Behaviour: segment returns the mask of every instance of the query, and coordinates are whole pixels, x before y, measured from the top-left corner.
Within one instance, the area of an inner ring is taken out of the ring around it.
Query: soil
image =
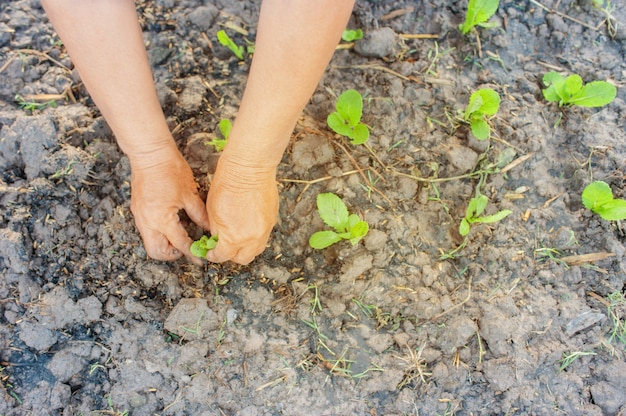
[[[356,46],[339,48],[298,124],[279,170],[280,220],[263,255],[247,266],[158,262],[148,259],[129,210],[129,163],[73,70],[70,60],[37,0],[19,0],[0,3],[0,348],[0,415],[557,415],[626,415],[626,239],[623,224],[604,220],[582,207],[581,192],[592,179],[609,182],[617,199],[626,197],[626,53],[625,10],[617,6],[610,19],[587,0],[502,2],[493,20],[498,26],[461,35],[458,28],[465,15],[466,2],[357,1],[350,24],[367,34]],[[192,166],[204,194],[217,156],[205,142],[216,135],[219,119],[235,117],[251,59],[241,62],[215,40],[222,27],[239,43],[254,39],[260,1],[159,0],[137,4],[159,95],[178,144]],[[334,192],[371,225],[369,235],[355,246],[345,241],[320,252],[308,247],[309,236],[325,227],[316,211],[315,198],[320,192]],[[580,74],[585,81],[608,80],[618,87],[617,99],[603,108],[561,108],[542,99],[541,78],[549,70]],[[325,121],[341,91],[356,87],[364,96],[363,120],[373,131],[367,146],[355,146],[330,131]],[[474,90],[488,86],[503,97],[489,140],[478,142],[457,116]],[[487,215],[506,209],[513,213],[495,224],[473,224],[465,244],[457,229],[468,203],[478,190],[489,198]],[[202,232],[190,224],[189,230],[196,239]],[[435,35],[410,39],[409,34]]]

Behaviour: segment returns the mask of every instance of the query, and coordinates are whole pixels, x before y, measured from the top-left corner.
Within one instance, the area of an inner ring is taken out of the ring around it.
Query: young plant
[[[342,40],[348,42],[353,42],[359,40],[363,38],[363,31],[360,29],[356,29],[354,30],[350,29],[346,29],[345,31],[344,29],[342,36]]]
[[[367,233],[369,229],[368,223],[364,221],[356,214],[349,214],[348,210],[344,202],[336,195],[332,193],[322,193],[317,196],[317,205],[318,213],[324,222],[334,230],[326,230],[317,232],[312,235],[309,240],[310,246],[315,249],[324,249],[342,240],[349,240],[352,245],[356,245]]]
[[[362,116],[363,102],[361,94],[353,88],[342,93],[338,98],[336,105],[336,111],[330,114],[327,119],[328,126],[334,131],[339,134],[350,138],[352,144],[363,144],[368,140],[370,132],[367,126],[360,122]]]
[[[585,84],[580,76],[576,74],[571,75],[566,78],[556,72],[552,71],[545,74],[542,79],[543,83],[547,88],[542,90],[543,95],[546,100],[552,102],[558,102],[559,106],[567,106],[576,105],[586,107],[600,107],[609,104],[616,96],[617,91],[615,86],[605,81],[595,81]]]
[[[214,138],[211,140],[206,142],[206,144],[214,146],[215,150],[219,152],[223,151],[225,147],[231,131],[232,129],[232,123],[227,119],[221,119],[218,125],[218,128],[223,138],[224,139]]]
[[[486,117],[495,115],[499,109],[500,101],[500,97],[498,93],[491,89],[479,89],[473,93],[470,97],[468,105],[465,110],[464,116],[464,120],[469,123],[473,135],[479,140],[484,140],[489,138],[491,129]]]
[[[194,241],[191,245],[190,250],[193,255],[198,257],[205,258],[209,250],[210,250],[216,247],[218,240],[218,236],[214,235],[210,237],[204,235],[198,240]]]
[[[231,50],[238,59],[242,61],[244,60],[244,47],[238,45],[228,36],[224,30],[217,31],[217,38],[219,43]]]
[[[464,36],[477,25],[481,27],[490,28],[497,26],[497,23],[488,23],[487,21],[494,15],[498,8],[499,4],[499,0],[469,0],[468,9],[466,14],[464,23],[458,26]]]
[[[610,186],[606,183],[602,181],[595,181],[586,186],[582,193],[582,199],[583,205],[606,220],[622,220],[626,219],[626,200],[620,199],[614,199]]]
[[[460,235],[464,237],[469,234],[472,223],[494,223],[503,219],[513,212],[509,210],[502,210],[495,214],[481,217],[481,215],[484,211],[488,203],[488,199],[485,195],[480,195],[471,199],[466,210],[466,216],[461,221],[459,228]]]

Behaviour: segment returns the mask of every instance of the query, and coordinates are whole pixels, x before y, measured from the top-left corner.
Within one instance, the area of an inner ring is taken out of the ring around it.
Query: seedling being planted
[[[545,74],[542,80],[546,88],[542,90],[543,95],[546,100],[552,102],[558,102],[559,106],[567,106],[576,105],[584,107],[600,107],[609,104],[616,96],[617,91],[615,86],[605,81],[595,81],[585,84],[580,76],[576,74],[570,75],[566,78],[556,72],[552,71]]]
[[[230,135],[232,128],[232,123],[227,119],[221,119],[218,125],[218,128],[223,138],[224,139],[214,138],[211,140],[206,142],[206,144],[214,146],[215,150],[219,152],[223,151],[226,145],[228,139]]]
[[[499,4],[499,0],[470,0],[464,23],[458,26],[464,36],[476,26],[488,28],[496,27],[497,23],[488,23],[487,21],[494,15],[498,8]]]
[[[342,40],[343,40],[347,42],[353,42],[359,40],[363,38],[363,31],[360,29],[356,29],[354,30],[350,29],[346,29],[345,31],[344,29],[342,36]]]
[[[244,47],[238,45],[228,36],[224,30],[217,31],[217,38],[220,44],[227,47],[239,60],[244,61]]]
[[[583,205],[606,220],[622,220],[626,219],[626,200],[620,199],[614,199],[610,186],[606,183],[602,181],[595,181],[586,186],[582,194],[582,199]]]
[[[368,140],[370,132],[367,126],[360,122],[362,116],[363,102],[361,94],[353,88],[342,93],[338,98],[336,105],[336,111],[330,114],[327,119],[328,126],[334,131],[339,134],[350,138],[352,144],[363,144]]]
[[[481,89],[474,92],[470,97],[469,102],[464,114],[464,120],[469,123],[473,135],[479,140],[484,140],[489,138],[491,129],[486,116],[492,116],[496,114],[499,108],[500,102],[500,97],[498,93],[491,89]]]
[[[315,249],[324,249],[342,240],[349,240],[352,245],[356,245],[367,233],[369,229],[368,223],[364,221],[356,214],[349,214],[348,210],[344,202],[336,195],[332,193],[322,193],[317,196],[317,206],[318,212],[324,223],[333,228],[333,230],[326,230],[317,232],[312,235],[309,240],[310,246]]]
[[[485,195],[480,195],[471,199],[466,210],[466,216],[461,221],[459,228],[460,235],[464,237],[469,234],[472,223],[494,223],[503,219],[513,212],[509,210],[504,210],[492,215],[481,217],[481,215],[484,211],[488,203],[488,199]]]
[[[198,257],[205,258],[209,250],[210,250],[216,247],[218,240],[218,236],[214,235],[210,237],[205,235],[203,235],[200,239],[193,242],[190,248],[191,254]]]

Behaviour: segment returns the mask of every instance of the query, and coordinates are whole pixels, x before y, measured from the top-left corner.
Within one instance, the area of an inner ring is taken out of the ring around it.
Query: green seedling
[[[345,31],[344,29],[342,36],[342,40],[348,42],[353,42],[359,40],[363,38],[363,31],[360,29],[353,30],[351,29],[346,29]]]
[[[338,98],[336,105],[336,111],[330,114],[327,119],[328,126],[334,131],[339,134],[350,138],[352,144],[363,144],[368,140],[370,132],[367,126],[360,122],[362,116],[363,102],[361,94],[353,88],[342,93]]]
[[[218,236],[214,235],[210,237],[204,235],[198,240],[194,241],[191,245],[190,250],[193,255],[198,257],[205,258],[209,250],[210,250],[216,247],[218,240]]]
[[[226,119],[221,119],[218,125],[218,128],[223,138],[224,139],[214,138],[211,140],[206,142],[206,144],[214,146],[215,150],[219,152],[223,151],[226,145],[228,139],[230,135],[232,128],[232,124],[230,120]]]
[[[566,78],[556,72],[552,71],[545,74],[542,79],[543,83],[547,88],[542,90],[543,95],[546,100],[552,102],[558,102],[559,106],[567,106],[576,105],[584,107],[600,107],[609,104],[616,96],[617,91],[615,86],[605,81],[595,81],[585,84],[580,76],[576,74],[570,75]]]
[[[324,249],[344,239],[349,240],[352,245],[356,245],[367,233],[369,229],[368,223],[364,221],[356,214],[349,214],[348,210],[344,202],[336,195],[332,193],[322,193],[317,196],[317,204],[318,212],[323,221],[335,230],[326,230],[317,232],[312,235],[309,240],[310,246],[315,249]]]
[[[502,210],[495,214],[487,216],[481,217],[481,215],[484,211],[488,203],[488,199],[485,195],[480,195],[471,199],[466,210],[466,216],[461,221],[459,228],[459,232],[461,236],[465,236],[469,234],[472,223],[494,223],[503,219],[513,212],[509,210]]]
[[[29,111],[33,111],[42,110],[46,108],[56,108],[57,106],[56,101],[52,100],[46,102],[42,102],[28,101],[23,97],[17,93],[14,98],[20,108]]]
[[[470,97],[468,105],[465,110],[464,115],[464,120],[469,123],[473,135],[479,140],[489,139],[491,128],[487,120],[487,116],[492,116],[496,114],[499,108],[500,102],[500,97],[498,93],[491,89],[479,89],[473,93]]]
[[[626,200],[614,198],[610,186],[606,183],[602,181],[595,181],[586,186],[582,193],[582,201],[584,206],[600,216],[604,219],[610,221],[626,219]]]
[[[563,352],[561,360],[559,360],[560,364],[559,371],[563,371],[579,358],[586,356],[598,355],[594,352],[590,351],[574,351],[570,353]]]
[[[244,47],[238,45],[228,36],[224,30],[217,31],[217,38],[220,44],[227,47],[239,60],[244,61]]]
[[[498,26],[496,23],[489,23],[488,20],[494,15],[498,8],[499,4],[499,0],[470,0],[464,23],[458,26],[464,36],[476,26],[491,28]]]

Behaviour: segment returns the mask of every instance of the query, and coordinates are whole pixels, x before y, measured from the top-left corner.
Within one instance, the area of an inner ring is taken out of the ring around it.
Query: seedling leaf
[[[363,37],[363,31],[360,29],[351,30],[349,29],[345,29],[342,35],[342,40],[346,41],[347,42],[351,42],[362,39]]]
[[[594,81],[584,85],[578,93],[571,97],[570,103],[580,106],[589,107],[600,107],[609,104],[616,97],[617,91],[615,86],[605,81]]]
[[[243,52],[244,50],[243,46],[239,46],[228,36],[224,30],[217,31],[217,38],[220,43],[221,44],[231,50],[236,57],[240,60],[244,60]]]
[[[603,205],[598,209],[597,213],[606,220],[613,221],[618,220],[622,220],[626,219],[626,201],[619,199],[615,199]]]
[[[490,126],[485,120],[481,118],[473,119],[470,123],[470,127],[473,135],[479,140],[484,140],[490,137]]]
[[[512,213],[512,211],[508,210],[502,210],[495,214],[483,217],[476,218],[474,222],[485,223],[492,223],[497,222],[503,219]]]
[[[463,218],[461,221],[459,228],[459,232],[461,236],[465,237],[470,231],[470,225],[466,218]]]
[[[232,130],[232,124],[230,120],[226,119],[221,119],[218,126],[221,133],[224,139],[228,139]]]
[[[349,124],[352,127],[356,126],[361,120],[363,103],[361,94],[357,91],[352,89],[343,92],[338,98],[336,106],[338,112]]]
[[[309,239],[309,244],[312,248],[317,249],[323,249],[328,247],[342,240],[342,237],[335,232],[330,230],[328,230],[315,232]]]
[[[485,22],[491,18],[498,8],[499,0],[470,0],[468,6],[465,21],[460,27],[462,34],[466,34],[475,26]]]
[[[584,206],[594,212],[603,205],[613,200],[612,190],[608,184],[602,181],[595,181],[586,186],[582,194],[582,201]]]
[[[336,195],[332,193],[322,193],[317,196],[317,206],[319,214],[323,221],[329,226],[334,228],[338,232],[345,232],[348,225],[349,217],[347,208],[344,202]]]
[[[360,221],[350,228],[350,236],[349,240],[352,245],[356,245],[369,231],[369,226],[367,222],[363,221]]]
[[[353,129],[350,135],[347,136],[351,138],[351,144],[357,145],[365,143],[368,139],[370,134],[369,130],[367,126],[359,122]]]
[[[337,112],[332,112],[327,118],[327,123],[332,130],[341,135],[349,137],[353,134],[353,129],[349,126],[344,118]]]
[[[583,190],[582,197],[583,205],[595,213],[599,214],[603,219],[611,221],[618,220],[622,220],[626,219],[626,201],[622,199],[614,199],[611,188],[605,182],[599,181],[595,181],[590,184]]]
[[[496,114],[499,108],[500,102],[500,98],[499,94],[495,91],[491,89],[480,89],[476,91],[471,95],[476,94],[482,98],[482,104],[480,110],[483,114],[488,115],[492,115]]]
[[[473,114],[479,111],[483,104],[483,100],[481,96],[475,92],[470,96],[470,97],[468,105],[465,112],[465,120],[469,120]]]
[[[190,247],[191,254],[198,257],[205,258],[209,250],[213,249],[217,244],[218,240],[218,236],[216,235],[210,237],[203,235],[200,239],[193,242]]]

